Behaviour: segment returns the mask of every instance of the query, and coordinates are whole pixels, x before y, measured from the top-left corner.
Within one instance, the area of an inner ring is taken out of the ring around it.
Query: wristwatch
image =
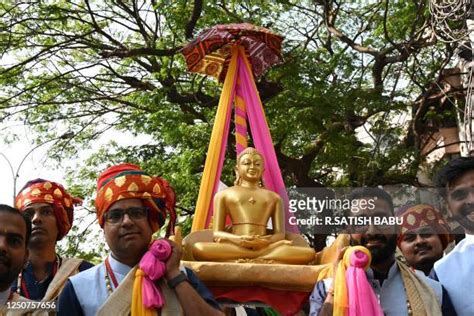
[[[177,276],[167,281],[168,287],[171,289],[175,289],[176,287],[176,286],[185,281],[187,281],[187,277],[185,273],[181,271]]]

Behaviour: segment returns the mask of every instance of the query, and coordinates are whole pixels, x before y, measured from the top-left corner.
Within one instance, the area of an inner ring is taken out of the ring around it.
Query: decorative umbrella
[[[252,66],[252,70],[255,78],[259,78],[268,68],[282,61],[281,50],[281,45],[283,37],[272,32],[265,28],[252,25],[248,23],[239,23],[235,24],[217,25],[203,31],[192,41],[183,48],[182,52],[185,57],[189,71],[200,73],[216,77],[220,82],[224,82],[227,72],[231,56],[233,46],[238,45],[244,47],[248,59]]]

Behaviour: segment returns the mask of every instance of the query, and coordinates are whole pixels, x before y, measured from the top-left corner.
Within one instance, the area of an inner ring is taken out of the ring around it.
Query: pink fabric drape
[[[355,250],[350,256],[350,264],[346,271],[346,277],[349,305],[348,316],[364,316],[368,315],[375,316],[383,316],[384,314],[378,302],[378,300],[372,288],[367,279],[365,272],[365,268],[368,264],[369,258],[363,251]]]
[[[240,96],[245,102],[247,113],[247,117],[255,148],[261,152],[265,158],[265,170],[263,176],[263,180],[266,188],[279,194],[282,198],[285,209],[285,227],[287,232],[299,233],[299,228],[295,225],[290,225],[288,219],[290,215],[289,210],[289,202],[287,192],[281,174],[268,125],[266,121],[264,112],[250,66],[246,58],[243,48],[239,48],[238,53],[237,68],[236,77],[233,82],[231,103],[234,101],[236,96]],[[223,139],[220,150],[219,163],[216,175],[216,179],[220,179],[226,150],[231,116],[232,107],[229,107],[226,117],[225,133],[222,135]],[[211,203],[206,222],[206,227],[209,227],[213,212],[213,207]],[[215,181],[213,195],[217,192],[219,181]],[[236,84],[239,80],[240,84]]]
[[[162,239],[154,241],[150,246],[149,249],[142,258],[139,263],[139,267],[145,274],[142,285],[142,295],[143,303],[148,309],[162,307],[165,303],[163,295],[160,288],[155,285],[155,282],[165,275],[166,271],[166,260],[171,256],[172,249],[168,241]]]
[[[248,61],[246,60],[245,55],[241,49],[238,60],[238,74],[240,81],[240,85],[237,85],[236,94],[242,97],[245,101],[247,108],[248,119],[253,141],[257,150],[261,152],[265,158],[265,170],[263,176],[264,183],[267,188],[279,194],[283,200],[285,208],[285,221],[286,231],[295,233],[299,233],[299,228],[295,225],[290,225],[288,219],[290,215],[288,207],[289,201],[287,193],[281,174],[268,125],[266,121],[264,112]]]

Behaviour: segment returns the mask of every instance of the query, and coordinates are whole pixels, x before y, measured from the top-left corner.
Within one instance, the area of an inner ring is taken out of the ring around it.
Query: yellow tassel
[[[150,309],[146,308],[143,304],[142,293],[142,287],[143,279],[145,274],[142,270],[138,268],[135,273],[135,277],[133,287],[132,301],[131,310],[131,316],[153,316],[157,314],[155,310]]]
[[[348,305],[347,288],[345,276],[346,269],[343,260],[341,260],[338,265],[335,277],[334,292],[334,301],[333,316],[345,316]]]

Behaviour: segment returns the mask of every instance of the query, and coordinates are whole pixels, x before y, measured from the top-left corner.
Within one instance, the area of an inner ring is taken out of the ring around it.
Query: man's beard
[[[396,249],[397,243],[397,235],[390,235],[389,239],[385,235],[379,234],[374,235],[362,235],[359,245],[366,247],[370,251],[372,258],[371,264],[377,264],[383,262],[394,255]],[[374,241],[378,240],[384,244],[380,247],[368,247],[367,245],[370,241]],[[351,238],[351,246],[355,243]]]
[[[467,203],[463,205],[459,211],[459,214],[454,215],[454,218],[462,227],[470,232],[474,232],[474,222],[469,219],[468,216],[469,215],[474,212],[474,205],[470,203]]]
[[[11,259],[10,259],[6,256],[4,254],[0,254],[0,262],[5,265],[7,268],[6,272],[0,273],[0,287],[11,285],[16,278],[17,278],[19,273],[23,267],[21,266],[16,269],[12,269],[11,264]]]

